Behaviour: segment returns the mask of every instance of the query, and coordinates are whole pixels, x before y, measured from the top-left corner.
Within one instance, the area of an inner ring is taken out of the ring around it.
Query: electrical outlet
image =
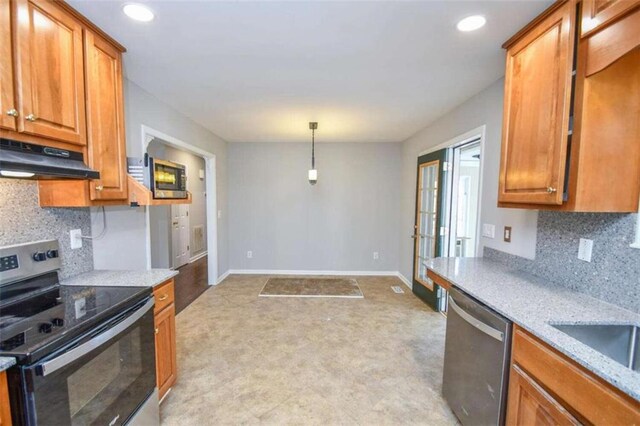
[[[482,229],[482,236],[484,237],[491,238],[495,238],[495,225],[491,224],[483,224]]]
[[[247,251],[247,258],[250,259],[252,258],[252,251]]]
[[[79,229],[75,229],[70,231],[70,245],[71,249],[77,249],[82,248],[83,242],[82,243],[81,230]]]
[[[579,244],[578,259],[588,262],[591,262],[592,258],[593,240],[581,238]]]
[[[373,258],[374,260],[378,260],[379,258],[379,252],[373,252]]]
[[[512,231],[512,227],[510,226],[505,226],[504,229],[504,238],[503,238],[505,242],[511,242]]]
[[[217,213],[217,218],[220,219],[222,218],[222,210],[218,210]]]

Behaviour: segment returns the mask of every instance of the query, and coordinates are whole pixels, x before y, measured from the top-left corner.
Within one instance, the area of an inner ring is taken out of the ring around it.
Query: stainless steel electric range
[[[153,309],[154,301],[151,289],[146,287],[96,287],[63,286],[59,284],[57,272],[61,265],[58,241],[52,240],[0,248],[0,356],[14,356],[18,363],[7,371],[13,422],[18,425],[85,425],[158,424],[158,403],[156,385]]]

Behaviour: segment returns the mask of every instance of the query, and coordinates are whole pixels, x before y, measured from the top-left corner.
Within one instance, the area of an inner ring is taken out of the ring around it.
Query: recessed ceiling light
[[[145,6],[140,4],[131,3],[126,5],[122,8],[125,14],[132,19],[143,22],[148,22],[154,19],[154,13],[149,8]]]
[[[473,15],[463,19],[458,22],[457,27],[458,31],[467,32],[477,30],[485,25],[486,21],[485,17],[481,15]]]

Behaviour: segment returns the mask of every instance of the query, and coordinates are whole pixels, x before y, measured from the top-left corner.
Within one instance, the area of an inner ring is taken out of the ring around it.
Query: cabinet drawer
[[[155,287],[153,291],[155,299],[154,313],[158,313],[171,304],[174,303],[174,280],[172,279]]]
[[[535,381],[541,385],[566,407],[573,414],[589,423],[598,424],[640,424],[640,404],[611,386],[594,375],[518,327],[514,327],[512,362],[530,375]]]

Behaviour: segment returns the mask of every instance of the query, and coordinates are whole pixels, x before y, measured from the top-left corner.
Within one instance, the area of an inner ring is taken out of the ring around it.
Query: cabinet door
[[[583,0],[582,4],[581,37],[587,37],[599,31],[632,9],[640,5],[640,0]]]
[[[575,2],[569,1],[551,13],[508,48],[506,62],[504,111],[501,164],[498,201],[507,203],[562,204],[567,154],[574,42],[574,36],[576,17]]]
[[[110,200],[127,198],[126,153],[125,142],[122,79],[121,52],[101,38],[90,31],[85,31],[85,48],[87,92],[88,160],[89,165],[100,172],[100,179],[90,181],[90,196],[92,200]]]
[[[550,395],[518,366],[514,364],[511,369],[508,400],[507,425],[528,426],[580,425],[580,422],[576,419],[557,401]]]
[[[16,75],[19,106],[18,130],[24,132],[78,145],[86,145],[85,102],[82,32],[81,24],[50,0],[15,0],[14,26],[16,30],[17,50]]]
[[[11,9],[9,0],[0,0],[0,128],[4,128],[12,130],[16,130],[16,124],[17,106],[15,102],[14,91],[13,68],[13,63],[11,35]]]
[[[157,384],[159,392],[159,397],[162,398],[175,382],[177,376],[177,372],[175,340],[175,305],[171,304],[155,316],[155,330],[156,358]]]
[[[8,385],[7,381],[6,372],[0,372],[0,426],[11,426],[12,422],[8,389]]]

